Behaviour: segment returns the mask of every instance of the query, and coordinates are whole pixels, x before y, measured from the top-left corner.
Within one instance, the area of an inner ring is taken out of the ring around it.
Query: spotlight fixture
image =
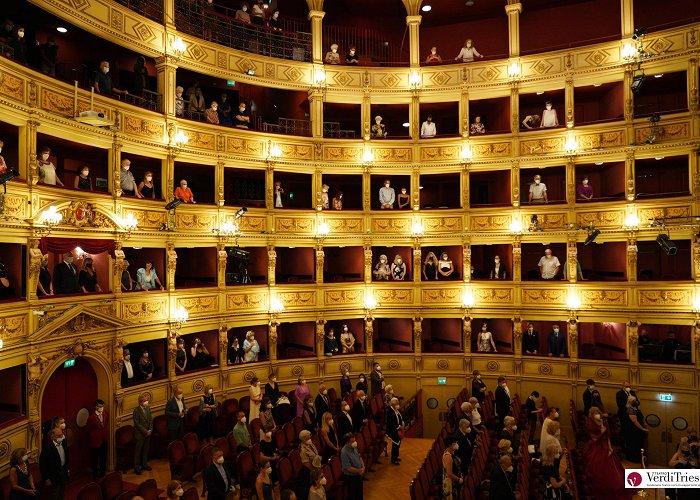
[[[662,73],[660,74],[658,74],[654,75],[654,78],[661,78],[665,75]]]
[[[428,4],[421,6],[421,10],[424,12],[430,12],[432,10],[432,6]]]
[[[595,162],[596,167],[597,166],[600,166],[604,164],[604,162],[600,161],[602,162]]]
[[[0,183],[3,187],[4,193],[6,193],[6,183],[11,180],[15,178],[19,177],[19,172],[8,166],[6,172],[0,174]]]
[[[409,122],[405,122],[401,125],[405,128],[407,128],[411,125],[410,124]]]
[[[169,211],[174,210],[181,204],[184,202],[179,198],[174,198],[174,199],[165,205],[165,209]]]
[[[57,32],[62,33],[62,34],[67,33],[68,29],[62,26],[59,26],[56,28]]]
[[[640,28],[636,28],[631,38],[636,41],[637,40],[642,37],[646,35],[648,31],[646,27],[638,27]]]
[[[633,94],[638,94],[641,90],[641,89],[646,77],[644,73],[640,73],[642,74],[636,75],[634,76],[631,85],[631,90]]]
[[[247,75],[250,76],[254,76],[255,74],[255,70],[254,68],[250,68],[245,71],[246,76]]]
[[[536,92],[536,95],[540,95],[544,94],[544,91],[540,91]]]
[[[584,243],[586,246],[593,242],[600,234],[601,232],[600,230],[596,228],[591,228],[593,229],[589,229],[588,235]]]
[[[248,210],[247,207],[241,207],[234,215],[234,220],[237,220],[241,218],[247,211]]]
[[[666,255],[671,256],[675,256],[677,253],[677,247],[675,243],[670,239],[669,235],[665,234],[659,234],[656,239],[657,244],[663,249]]]

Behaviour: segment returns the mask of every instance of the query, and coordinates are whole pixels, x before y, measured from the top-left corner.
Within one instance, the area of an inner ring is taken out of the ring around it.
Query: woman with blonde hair
[[[255,376],[250,380],[249,393],[250,398],[249,419],[251,422],[255,419],[260,417],[260,412],[261,404],[263,397],[259,379]]]
[[[329,412],[325,412],[322,417],[321,432],[321,437],[325,443],[324,452],[324,459],[328,459],[339,452],[339,442],[337,432],[333,418],[333,415]]]
[[[243,344],[243,349],[244,353],[243,358],[243,362],[257,362],[260,350],[259,344],[255,338],[255,334],[251,329],[246,333],[246,337]]]
[[[184,492],[181,482],[176,480],[173,480],[168,483],[166,491],[166,495],[168,500],[176,500],[183,496]]]
[[[551,421],[547,426],[544,433],[542,435],[540,443],[540,449],[543,450],[549,446],[553,446],[557,450],[557,453],[560,453],[562,449],[559,439],[560,427],[560,423],[557,421]]]
[[[438,280],[438,260],[436,254],[430,250],[426,256],[423,265],[423,278],[426,280]]]
[[[473,40],[469,38],[465,41],[464,45],[455,60],[461,59],[463,63],[464,62],[473,62],[475,57],[482,58],[483,60],[483,55],[480,54],[473,45]]]
[[[568,489],[566,478],[561,478],[559,471],[559,467],[561,458],[561,448],[559,448],[553,443],[549,443],[543,450],[541,458],[542,471],[542,475],[545,482],[545,499],[560,500],[566,497],[565,493]]]

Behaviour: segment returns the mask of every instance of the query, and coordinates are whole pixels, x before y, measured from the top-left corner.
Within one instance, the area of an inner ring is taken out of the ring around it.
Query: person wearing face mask
[[[542,472],[542,477],[545,483],[545,498],[555,500],[561,500],[567,497],[567,480],[561,477],[560,472],[561,450],[552,444],[543,449],[541,458]]]
[[[585,442],[583,453],[589,477],[596,479],[591,484],[595,498],[624,498],[624,470],[618,457],[614,452],[610,442],[610,433],[602,414],[598,408],[592,406],[585,422],[585,427],[590,439]]]
[[[528,115],[523,119],[521,123],[523,127],[529,130],[533,129],[540,121],[540,116],[535,114],[536,115]]]
[[[54,36],[48,36],[46,43],[40,46],[40,69],[42,73],[49,76],[56,77],[56,72],[57,58],[59,47],[56,43]]]
[[[631,389],[631,385],[629,381],[625,381],[622,388],[616,393],[617,416],[619,420],[621,429],[621,435],[624,435],[624,428],[626,424],[627,418],[627,401],[630,396],[638,397],[635,391]]]
[[[151,436],[153,431],[153,420],[149,405],[149,396],[145,394],[141,394],[138,399],[139,405],[133,410],[133,420],[135,440],[134,461],[134,474],[141,475],[141,470],[151,471],[152,469],[148,463]]]
[[[334,419],[330,411],[326,411],[321,418],[320,434],[324,443],[323,450],[323,455],[324,461],[328,462],[328,460],[339,452],[339,440]]]
[[[343,354],[355,352],[355,344],[356,340],[353,334],[349,329],[348,324],[343,324],[341,333],[340,338],[340,343],[342,347],[342,352]]]
[[[178,117],[184,117],[185,105],[185,101],[183,95],[184,89],[181,85],[176,87],[175,102],[175,115]]]
[[[256,339],[253,330],[246,331],[246,336],[243,345],[244,354],[243,358],[243,362],[257,362],[259,357],[260,347]]]
[[[507,268],[501,260],[499,255],[494,255],[494,263],[489,275],[489,278],[493,280],[493,279],[500,280],[507,279]]]
[[[375,280],[386,280],[388,281],[391,274],[391,271],[387,256],[383,254],[379,256],[379,260],[375,266],[372,274]]]
[[[582,396],[583,402],[583,407],[584,415],[587,415],[589,410],[591,406],[593,392],[596,390],[595,381],[590,378],[586,380],[586,388],[583,392]]]
[[[175,480],[168,482],[166,489],[166,496],[167,500],[179,500],[184,494],[184,490],[180,481]]]
[[[378,362],[374,362],[372,372],[370,373],[371,389],[370,396],[373,397],[380,393],[384,389],[385,385],[384,378],[380,364]]]
[[[202,23],[202,37],[206,40],[212,41],[212,35],[216,17],[215,14],[215,9],[214,5],[213,0],[200,0],[201,9],[200,7]]]
[[[186,179],[182,179],[177,187],[174,192],[174,197],[179,199],[183,202],[187,204],[196,204],[192,190],[188,186],[188,182]]]
[[[326,500],[327,497],[325,487],[327,480],[324,474],[322,469],[316,469],[311,472],[310,480],[311,484],[310,486],[308,500]]]
[[[322,469],[322,459],[315,445],[313,444],[311,432],[307,430],[302,430],[299,434],[299,452],[301,457],[302,467],[298,474],[299,484],[301,488],[299,491],[302,498],[306,497],[310,486],[310,475],[313,470]]]
[[[63,500],[65,496],[65,488],[68,481],[69,473],[69,461],[68,448],[64,439],[64,432],[59,428],[54,428],[49,433],[50,442],[43,446],[39,459],[41,474],[44,484],[50,488],[49,497],[52,500]]]
[[[455,57],[455,61],[460,60],[465,63],[469,62],[473,62],[475,57],[482,58],[484,56],[480,54],[473,45],[472,39],[466,39],[465,43],[457,57]]]
[[[91,458],[93,481],[97,483],[97,480],[105,475],[107,462],[108,440],[108,428],[107,417],[104,411],[105,402],[99,398],[94,405],[94,411],[88,418],[86,427],[89,437],[91,453]]]
[[[341,468],[343,475],[343,480],[346,490],[346,494],[344,498],[348,499],[359,500],[363,500],[363,477],[365,473],[365,465],[358,450],[358,445],[355,436],[351,433],[345,433],[342,438],[343,444],[341,451]]]
[[[526,412],[528,424],[528,443],[534,443],[534,437],[536,432],[538,417],[543,412],[543,408],[537,408],[537,405],[540,395],[538,391],[533,391],[526,401]]]
[[[252,6],[251,19],[252,24],[260,26],[264,26],[265,22],[265,14],[262,0],[258,0],[257,2],[254,2]]]
[[[34,480],[29,465],[29,455],[26,448],[17,448],[12,451],[9,464],[9,478],[10,490],[8,500],[29,500],[39,498],[39,492],[35,485]]]
[[[269,398],[270,402],[273,406],[276,406],[280,395],[279,389],[279,385],[277,381],[277,377],[275,373],[271,372],[268,377],[268,381],[265,385],[264,389],[264,393],[265,397]]]
[[[593,199],[593,190],[592,186],[590,186],[588,177],[587,176],[582,179],[581,184],[577,188],[577,195],[579,200],[589,201]]]
[[[389,179],[385,179],[383,186],[379,191],[379,201],[381,209],[392,209],[395,201],[395,190],[391,186]]]
[[[486,133],[485,126],[481,121],[481,117],[479,115],[475,116],[474,121],[470,126],[470,135],[481,135]]]
[[[123,195],[128,196],[135,196],[138,198],[143,198],[143,195],[140,193],[133,174],[130,169],[131,161],[125,158],[121,160],[120,177],[120,185]]]
[[[54,295],[54,292],[51,274],[48,268],[49,260],[47,255],[42,256],[40,271],[37,284],[37,296],[43,296]]]
[[[235,364],[243,362],[243,349],[240,345],[238,338],[234,336],[231,340],[231,344],[228,349],[227,354],[229,364]]]
[[[93,259],[85,257],[82,268],[79,274],[79,285],[83,293],[101,293],[102,289],[97,281],[96,270],[95,272]]]
[[[88,191],[92,191],[92,180],[89,174],[90,170],[88,165],[82,165],[80,168],[80,174],[74,178],[74,188],[79,190]]]
[[[432,115],[429,114],[426,119],[421,125],[420,138],[432,138],[436,136],[436,126],[432,119]]]
[[[249,7],[247,3],[243,3],[240,8],[236,11],[235,15],[235,19],[238,21],[249,24],[251,22],[250,15],[248,12]]]
[[[340,64],[340,57],[338,53],[338,44],[334,43],[330,45],[330,50],[326,54],[324,60],[326,64]]]
[[[205,343],[200,338],[196,338],[194,343],[190,349],[190,365],[191,369],[200,369],[210,367],[213,359],[208,350]]]
[[[346,56],[345,60],[346,64],[353,65],[358,65],[359,63],[359,57],[357,53],[356,48],[355,46],[351,46],[347,55]]]
[[[74,260],[73,256],[69,251],[63,255],[63,261],[54,267],[53,276],[53,283],[55,294],[71,294],[80,292],[80,288],[78,282],[78,270],[73,261]]]
[[[386,424],[387,434],[392,443],[391,456],[391,463],[395,465],[400,465],[399,451],[405,427],[403,417],[400,411],[400,404],[398,398],[395,397],[391,398],[389,408],[387,409]]]
[[[473,428],[477,431],[481,431],[482,425],[481,414],[479,410],[481,406],[479,402],[476,397],[472,397],[468,400],[472,408],[470,415],[465,415],[470,419]]]
[[[629,461],[637,463],[641,463],[641,450],[644,446],[644,439],[650,430],[646,426],[643,413],[639,410],[640,401],[634,396],[629,396],[627,404],[627,416],[628,420],[625,426],[624,443],[624,448],[625,458]]]
[[[217,413],[217,402],[214,395],[213,387],[210,385],[206,385],[204,389],[204,393],[200,399],[199,406],[199,414],[200,414],[197,431],[199,439],[205,443],[212,442],[213,444]]]
[[[553,327],[552,332],[549,333],[548,338],[548,356],[552,357],[555,356],[562,357],[566,356],[567,351],[566,338],[564,333],[560,332],[560,328],[558,324],[554,324]]]
[[[473,377],[472,382],[472,397],[476,398],[479,403],[483,403],[486,393],[487,387],[484,381],[483,383],[481,374],[478,370],[474,370],[472,374]]]
[[[246,103],[240,103],[238,109],[234,118],[234,123],[235,127],[240,128],[246,129],[250,128],[250,116],[246,109]]]
[[[303,376],[299,376],[298,379],[297,386],[294,392],[296,399],[297,405],[297,409],[296,416],[301,417],[304,412],[304,402],[306,397],[310,395],[310,390],[306,382],[306,380]]]
[[[109,74],[110,68],[109,62],[105,61],[100,62],[99,70],[95,74],[93,81],[93,87],[96,93],[107,96],[120,95],[128,95],[128,91],[120,89],[114,86],[112,78]]]
[[[207,123],[219,125],[218,103],[216,101],[212,101],[210,106],[211,107],[205,110],[205,118]]]
[[[482,328],[477,337],[477,346],[479,352],[497,352],[492,332],[490,332],[488,328],[488,324],[484,321],[482,324]]]
[[[251,422],[255,419],[260,417],[260,413],[261,405],[263,397],[261,388],[259,378],[254,376],[250,381],[249,390],[250,405],[249,412],[249,418]]]
[[[516,424],[515,418],[511,416],[504,417],[504,426],[500,434],[501,439],[505,439],[511,441],[511,452],[514,456],[518,454],[520,440],[518,435],[516,438],[516,432],[518,428]]]
[[[2,155],[0,155],[0,174],[4,174],[7,173],[8,167]],[[4,145],[4,141],[0,140],[0,152],[1,152]]]
[[[371,127],[371,138],[386,138],[388,135],[387,128],[383,122],[383,118],[378,114],[375,118],[375,123]]]
[[[529,191],[529,195],[528,202],[531,204],[544,204],[548,203],[547,191],[546,184],[541,182],[541,177],[539,174],[534,176],[534,182],[530,184]]]
[[[534,325],[531,323],[529,323],[526,331],[523,335],[522,340],[522,349],[524,353],[530,355],[534,355],[538,353],[540,341],[538,332],[534,329]]]
[[[339,353],[339,348],[338,341],[335,336],[334,328],[330,328],[328,332],[324,338],[324,352],[326,356],[332,356]]]
[[[37,159],[39,174],[39,181],[44,184],[55,186],[57,184],[64,188],[63,182],[56,176],[56,168],[50,160],[51,149],[47,146],[44,146],[37,157]]]
[[[495,406],[494,404],[495,414],[498,420],[497,427],[498,434],[503,429],[505,417],[509,416],[511,411],[511,397],[505,376],[498,376],[498,385],[495,392]]]
[[[430,52],[427,57],[425,62],[429,64],[433,63],[441,63],[442,61],[441,57],[440,56],[437,51],[437,46],[432,46]]]
[[[541,433],[540,440],[540,448],[544,447],[543,446],[543,442],[547,440],[549,436],[554,435],[556,440],[558,441],[558,436],[549,432],[549,428],[553,423],[558,423],[559,417],[559,409],[556,407],[549,407],[548,412],[542,423]]]
[[[540,127],[543,128],[555,127],[559,126],[557,113],[555,109],[553,109],[552,103],[548,100],[545,104],[545,109],[542,113],[542,119]]]
[[[337,432],[338,436],[342,438],[345,434],[353,432],[354,426],[353,418],[350,412],[351,408],[348,402],[343,400],[341,403],[340,411],[336,417],[336,422]]]
[[[328,391],[325,384],[321,383],[319,386],[319,394],[315,397],[314,402],[315,411],[316,411],[317,426],[321,426],[322,420],[324,414],[330,412],[330,401],[328,395]]]
[[[164,288],[158,277],[151,261],[147,260],[144,267],[137,269],[137,288],[146,291],[159,287],[162,292]]]
[[[134,374],[135,375],[133,366],[131,362],[130,351],[129,349],[123,349],[123,363],[121,375],[121,387],[127,387],[135,382]]]
[[[559,259],[555,256],[553,256],[551,248],[546,248],[543,256],[538,263],[538,266],[541,278],[544,280],[552,280],[556,278],[559,273],[561,265]]]
[[[340,386],[341,398],[343,399],[352,392],[352,383],[349,370],[345,369],[342,374],[340,381]]]
[[[218,105],[218,117],[220,125],[228,126],[232,126],[233,122],[231,112],[231,106],[228,101],[228,97],[225,93],[220,96],[220,101]]]
[[[189,94],[188,107],[189,118],[196,119],[200,119],[204,118],[203,113],[205,112],[206,108],[204,96],[201,87],[196,87],[193,92]]]
[[[398,207],[400,209],[407,209],[410,204],[410,197],[408,193],[407,188],[402,186],[399,193],[397,197]]]
[[[121,291],[126,292],[131,291],[135,289],[135,282],[132,278],[128,270],[129,264],[128,260],[123,260],[123,269],[121,275],[120,281]]]
[[[274,414],[274,406],[271,401],[268,397],[263,397],[261,404],[260,419],[263,427],[268,427],[273,430],[276,426]]]
[[[141,182],[138,186],[138,190],[141,194],[143,198],[156,199],[155,192],[155,186],[153,180],[153,173],[150,171],[146,171],[143,178]]]
[[[456,455],[459,449],[459,444],[454,436],[447,436],[444,441],[445,447],[442,457],[442,493],[441,498],[445,500],[450,500],[460,498],[459,491],[464,480],[461,474],[461,467],[459,458]]]
[[[148,350],[144,350],[138,362],[139,374],[142,380],[147,381],[152,380],[154,372],[155,369],[153,361],[150,357]]]
[[[393,262],[391,265],[391,275],[393,280],[402,281],[404,280],[407,272],[406,264],[403,261],[401,256],[397,254],[394,258]]]
[[[368,386],[366,377],[364,373],[360,373],[359,376],[358,381],[355,387],[356,392],[357,391],[362,391],[365,393],[369,392],[368,391]]]
[[[269,460],[263,458],[258,463],[259,471],[255,483],[256,498],[259,500],[273,500],[273,483],[271,478],[272,470]]]
[[[315,432],[317,428],[318,416],[317,418],[316,410],[314,404],[314,400],[313,396],[307,395],[304,400],[304,410],[302,415],[303,427],[311,432]]]
[[[237,414],[237,422],[234,426],[233,431],[233,435],[237,444],[237,451],[244,451],[250,449],[250,435],[246,424],[247,420],[244,412],[240,410]]]
[[[228,494],[236,489],[232,476],[225,462],[223,450],[215,446],[212,450],[212,460],[204,472],[204,481],[206,485],[208,500],[225,500]]]
[[[459,420],[458,428],[454,434],[454,438],[459,447],[454,454],[460,459],[460,470],[463,476],[467,473],[471,460],[473,449],[477,435],[472,429],[469,419],[463,418]]]
[[[395,396],[395,392],[393,386],[394,385],[388,384],[385,386],[385,390],[383,398],[384,406],[385,410],[389,410],[391,406],[391,401]]]
[[[277,467],[277,463],[280,456],[277,448],[273,439],[273,427],[266,424],[264,424],[260,431],[259,446],[259,452],[258,461],[263,460],[268,460],[272,468],[271,479],[273,484],[278,484]]]
[[[185,433],[185,419],[187,411],[187,407],[183,395],[183,387],[179,385],[174,389],[173,397],[168,400],[165,410],[165,415],[167,419],[167,426],[170,437],[173,440],[181,439]]]
[[[357,391],[357,398],[354,403],[351,414],[353,423],[353,431],[358,432],[361,430],[362,426],[368,424],[371,413],[370,406],[366,394],[362,391]]]
[[[11,40],[10,45],[13,50],[13,59],[18,62],[27,65],[27,45],[25,37],[25,28],[22,26],[18,26]]]

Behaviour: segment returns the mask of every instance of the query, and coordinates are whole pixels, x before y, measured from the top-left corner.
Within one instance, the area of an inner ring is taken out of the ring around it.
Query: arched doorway
[[[59,366],[51,375],[44,389],[41,402],[41,414],[42,424],[56,416],[63,416],[66,420],[67,436],[69,448],[69,456],[71,475],[73,479],[83,471],[88,471],[91,465],[90,460],[89,439],[84,429],[77,427],[76,416],[83,407],[92,410],[95,401],[98,397],[98,378],[91,362],[83,357],[78,357],[72,367]]]

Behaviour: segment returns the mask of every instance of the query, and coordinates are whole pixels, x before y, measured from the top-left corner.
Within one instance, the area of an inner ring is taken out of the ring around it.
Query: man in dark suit
[[[498,386],[495,392],[495,411],[498,421],[497,431],[499,435],[503,427],[503,420],[505,417],[510,415],[511,406],[511,397],[505,376],[498,376]]]
[[[104,401],[100,399],[95,400],[94,411],[89,417],[87,421],[86,428],[89,434],[91,453],[91,459],[93,479],[94,482],[105,475],[107,458],[108,444],[108,430],[107,417],[104,411]]]
[[[560,332],[558,324],[553,324],[553,331],[549,333],[548,338],[549,357],[555,356],[564,357],[567,351],[566,346],[566,339],[564,334]]]
[[[77,268],[73,263],[73,255],[69,252],[63,255],[63,261],[54,267],[53,278],[54,294],[63,294],[78,293],[80,289],[78,282],[78,272]]]
[[[387,408],[386,423],[387,436],[389,437],[392,443],[391,458],[392,465],[400,465],[399,453],[404,429],[404,420],[399,410],[400,406],[398,398],[394,397],[390,401],[389,407]]]
[[[367,424],[370,417],[371,410],[367,401],[367,397],[363,391],[357,391],[357,398],[353,406],[352,412],[353,428],[353,432],[358,432],[362,426]]]
[[[219,447],[214,447],[212,451],[213,454],[212,461],[206,469],[204,480],[207,490],[207,500],[225,500],[228,493],[234,489],[234,484],[229,471],[225,464],[223,451]]]
[[[176,440],[180,439],[184,436],[185,426],[186,406],[183,397],[183,388],[179,385],[175,387],[174,396],[168,400],[165,410],[165,414],[167,418],[167,425],[171,440]]]
[[[136,381],[134,367],[131,361],[130,353],[129,349],[124,348],[123,351],[123,364],[121,376],[121,386],[124,388]]]
[[[319,387],[319,393],[316,397],[314,403],[315,408],[316,412],[317,425],[320,427],[321,426],[324,413],[330,412],[330,404],[328,396],[328,392],[326,388],[325,384],[321,383]]]
[[[531,323],[529,323],[526,331],[523,335],[522,341],[522,345],[523,353],[532,355],[536,354],[539,350],[539,336],[538,332],[534,329],[534,325]]]
[[[384,377],[381,368],[380,364],[377,362],[373,362],[373,369],[370,375],[370,383],[371,381],[370,390],[371,396],[373,397],[377,394],[381,393],[384,388]]]
[[[512,460],[509,455],[502,455],[492,468],[489,495],[489,500],[515,500],[515,494],[514,492],[516,483],[513,470]]]
[[[138,399],[139,405],[133,410],[133,419],[135,431],[135,441],[134,470],[135,474],[140,475],[142,470],[152,471],[152,468],[148,464],[148,459],[150,444],[150,440],[153,429],[153,421],[149,406],[149,397],[143,393]]]
[[[583,408],[584,416],[588,416],[588,412],[591,406],[592,400],[592,393],[596,390],[595,385],[595,381],[590,378],[586,380],[587,387],[584,391],[582,396],[583,402],[584,407]]]
[[[637,397],[636,392],[631,389],[630,381],[625,381],[622,388],[616,394],[616,402],[618,409],[617,414],[621,424],[622,424],[627,413],[627,405],[628,397],[631,396]]]
[[[46,485],[50,488],[49,495],[50,500],[64,500],[65,488],[68,480],[69,464],[68,451],[63,432],[60,428],[54,428],[48,433],[49,442],[44,445],[40,455],[40,468],[42,477]]]
[[[342,402],[341,410],[335,419],[336,428],[339,436],[343,436],[348,433],[352,433],[354,428],[353,419],[350,413],[350,408],[349,404],[345,401]]]
[[[474,445],[477,435],[474,431],[469,420],[463,417],[459,422],[458,428],[455,432],[454,437],[459,445],[458,449],[455,453],[456,456],[460,458],[460,467],[463,475],[467,472],[470,464]]]

